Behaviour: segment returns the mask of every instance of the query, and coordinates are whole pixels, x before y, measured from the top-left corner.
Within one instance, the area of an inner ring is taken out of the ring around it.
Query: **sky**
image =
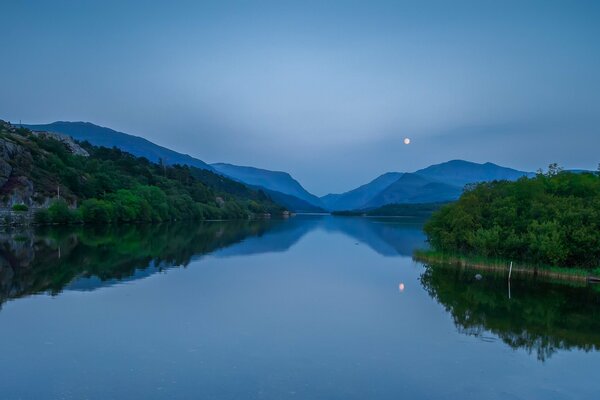
[[[86,121],[142,137],[209,162],[224,162],[289,172],[316,195],[347,191],[389,171],[410,171],[453,159],[486,162],[532,171],[556,161],[566,168],[597,169],[600,154],[600,1],[538,1],[281,1],[47,1],[3,0],[0,5],[2,18],[0,40],[0,119],[26,123],[49,123],[57,120]],[[411,137],[411,145],[403,145],[403,138]]]

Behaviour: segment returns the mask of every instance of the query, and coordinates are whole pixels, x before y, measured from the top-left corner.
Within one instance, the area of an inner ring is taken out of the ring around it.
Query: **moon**
[[[411,143],[411,139],[407,137],[408,138],[404,138],[403,142],[405,145],[409,145]]]

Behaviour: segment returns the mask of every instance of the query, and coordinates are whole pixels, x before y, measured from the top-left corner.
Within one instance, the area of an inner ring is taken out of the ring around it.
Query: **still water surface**
[[[413,249],[425,246],[420,220],[317,217],[299,216],[289,220],[66,229],[9,232],[0,235],[0,399],[454,399],[596,399],[600,388],[600,290],[588,286],[578,287],[537,281],[513,282],[509,300],[505,277],[488,274],[479,282],[472,271],[426,266],[411,259]]]

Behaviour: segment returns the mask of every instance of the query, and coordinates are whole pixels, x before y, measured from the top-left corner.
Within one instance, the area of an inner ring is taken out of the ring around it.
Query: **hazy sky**
[[[412,171],[430,164],[459,158],[480,162],[488,161],[531,171],[555,161],[566,167],[596,169],[600,155],[600,1],[443,1],[439,2],[315,1],[232,2],[124,1],[46,1],[2,0],[0,6],[0,119],[40,124],[59,120],[88,121],[139,136],[210,162],[227,162],[290,172],[309,190],[319,195],[348,190],[387,171]],[[402,145],[404,136],[412,137],[412,145]]]

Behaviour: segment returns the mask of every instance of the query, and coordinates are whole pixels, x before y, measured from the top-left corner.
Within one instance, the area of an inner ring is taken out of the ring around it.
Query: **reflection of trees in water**
[[[508,300],[506,276],[485,275],[482,281],[474,280],[474,272],[454,267],[427,266],[421,278],[421,282],[432,298],[438,301],[450,313],[459,332],[469,335],[483,337],[486,332],[491,332],[514,349],[524,349],[530,353],[535,353],[539,360],[544,361],[557,351],[575,348],[587,351],[600,349],[600,294],[597,288],[554,284],[537,280],[515,280],[511,282],[512,298]]]
[[[313,217],[304,216],[286,220],[183,223],[107,226],[47,227],[34,230],[24,230],[0,233],[0,304],[7,300],[41,292],[58,293],[65,289],[88,290],[111,284],[117,281],[141,278],[173,266],[185,266],[195,257],[216,251],[221,256],[252,254],[287,250],[303,236],[314,229],[324,229],[331,232],[340,232],[367,245],[380,254],[388,256],[410,255],[415,247],[422,247],[424,240],[420,220]]]
[[[124,226],[72,227],[59,227],[4,233],[0,235],[0,303],[11,299],[42,292],[57,294],[67,285],[77,278],[96,277],[102,281],[126,279],[138,271],[153,268],[157,271],[174,266],[186,266],[194,256],[205,254],[241,241],[246,237],[260,235],[277,222],[261,221],[233,221],[229,222],[211,222],[191,224],[131,225]]]

